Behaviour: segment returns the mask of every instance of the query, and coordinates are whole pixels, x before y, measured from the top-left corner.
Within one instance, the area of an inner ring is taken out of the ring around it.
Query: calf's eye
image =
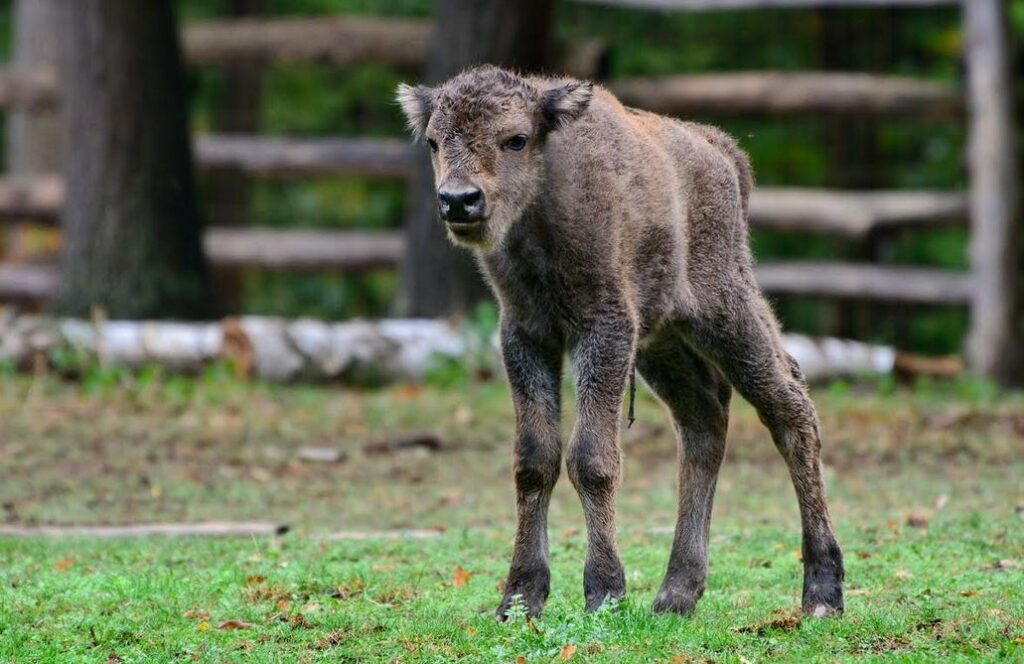
[[[523,135],[517,135],[512,137],[505,142],[503,147],[508,150],[515,151],[521,151],[526,147],[528,140],[527,136]]]
[[[438,145],[436,141],[432,139],[427,139],[427,142],[429,147],[431,151],[436,153],[438,150]]]

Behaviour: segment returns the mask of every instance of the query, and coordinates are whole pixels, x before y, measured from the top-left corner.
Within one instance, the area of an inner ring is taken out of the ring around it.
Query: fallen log
[[[8,316],[0,319],[0,359],[28,371],[38,369],[38,361],[58,349],[67,349],[79,357],[96,359],[101,352],[105,362],[134,369],[153,364],[172,371],[195,372],[214,361],[231,361],[245,369],[239,373],[273,381],[333,381],[357,384],[420,381],[438,358],[461,359],[481,351],[467,336],[449,322],[433,320],[384,320],[373,322],[330,323],[308,319],[292,321],[274,318],[247,317],[216,323],[93,321],[30,316]],[[845,375],[889,373],[896,357],[891,348],[835,339],[815,339],[800,335],[785,335],[786,349],[797,358],[809,380],[817,381]],[[435,448],[441,445],[435,439],[419,437],[393,445]],[[496,341],[483,349],[495,365],[500,361]]]
[[[51,525],[29,526],[0,524],[0,537],[10,537],[27,538],[35,537],[56,538],[69,538],[74,537],[101,538],[178,537],[234,537],[279,536],[288,532],[290,527],[282,524],[263,522],[203,522],[199,523],[161,523],[124,525],[68,526]]]
[[[857,73],[791,73],[766,71],[675,76],[618,80],[608,86],[625,104],[667,115],[842,114],[912,117],[916,120],[938,120],[957,119],[963,116],[963,97],[957,89],[943,84],[904,77]]]

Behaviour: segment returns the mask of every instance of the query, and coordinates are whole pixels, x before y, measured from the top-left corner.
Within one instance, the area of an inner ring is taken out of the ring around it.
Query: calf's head
[[[548,135],[581,116],[589,105],[592,94],[592,84],[585,81],[544,84],[495,67],[487,66],[464,72],[438,87],[399,85],[396,95],[413,134],[427,143],[431,152],[439,213],[453,242],[486,250],[499,244],[511,226],[533,205],[544,205],[538,198],[545,173],[544,148]]]

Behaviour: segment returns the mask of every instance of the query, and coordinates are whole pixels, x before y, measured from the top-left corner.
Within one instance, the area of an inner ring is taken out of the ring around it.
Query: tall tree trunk
[[[56,307],[64,313],[82,315],[93,305],[103,306],[111,316],[130,318],[166,317],[191,318],[208,316],[213,308],[208,273],[201,245],[201,226],[197,207],[186,103],[186,88],[172,0],[78,0],[66,3],[68,15],[66,40],[67,54],[61,71],[65,148],[66,209],[64,223],[65,241],[61,288]]]
[[[223,73],[223,83],[218,97],[214,120],[216,131],[223,133],[240,133],[253,134],[260,130],[262,116],[261,111],[263,68],[259,66],[228,67]],[[242,226],[250,223],[251,199],[250,179],[244,173],[225,171],[207,175],[209,188],[204,207],[217,226]],[[237,313],[242,306],[243,287],[241,270],[229,268],[214,268],[214,290],[219,309],[226,313]],[[266,0],[229,0],[228,15],[234,18],[260,15],[265,10]]]
[[[971,234],[970,256],[975,290],[967,348],[972,370],[1006,386],[1024,386],[1024,351],[1021,341],[1024,336],[1024,224],[1019,190],[1020,168],[1015,148],[1017,133],[1014,124],[1013,76],[1007,3],[1000,0],[972,0],[963,6],[967,39],[968,94],[970,112]]]
[[[426,77],[428,84],[441,82],[470,65],[486,63],[512,67],[524,71],[541,70],[550,60],[554,22],[555,0],[439,0],[435,32],[427,62]],[[402,268],[403,292],[399,307],[403,314],[414,316],[433,316],[464,312],[487,295],[487,290],[468,252],[451,247],[437,218],[433,174],[425,150],[412,181],[405,222],[408,251]]]

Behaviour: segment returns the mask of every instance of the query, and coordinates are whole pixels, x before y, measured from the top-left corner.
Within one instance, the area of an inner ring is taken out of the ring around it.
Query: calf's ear
[[[413,86],[402,83],[398,85],[396,92],[396,99],[406,117],[408,128],[417,140],[422,139],[434,107],[435,91],[431,88],[421,85]]]
[[[589,81],[576,81],[544,92],[541,104],[541,109],[546,126],[548,130],[556,130],[569,124],[583,115],[590,103],[593,95],[593,84]]]

